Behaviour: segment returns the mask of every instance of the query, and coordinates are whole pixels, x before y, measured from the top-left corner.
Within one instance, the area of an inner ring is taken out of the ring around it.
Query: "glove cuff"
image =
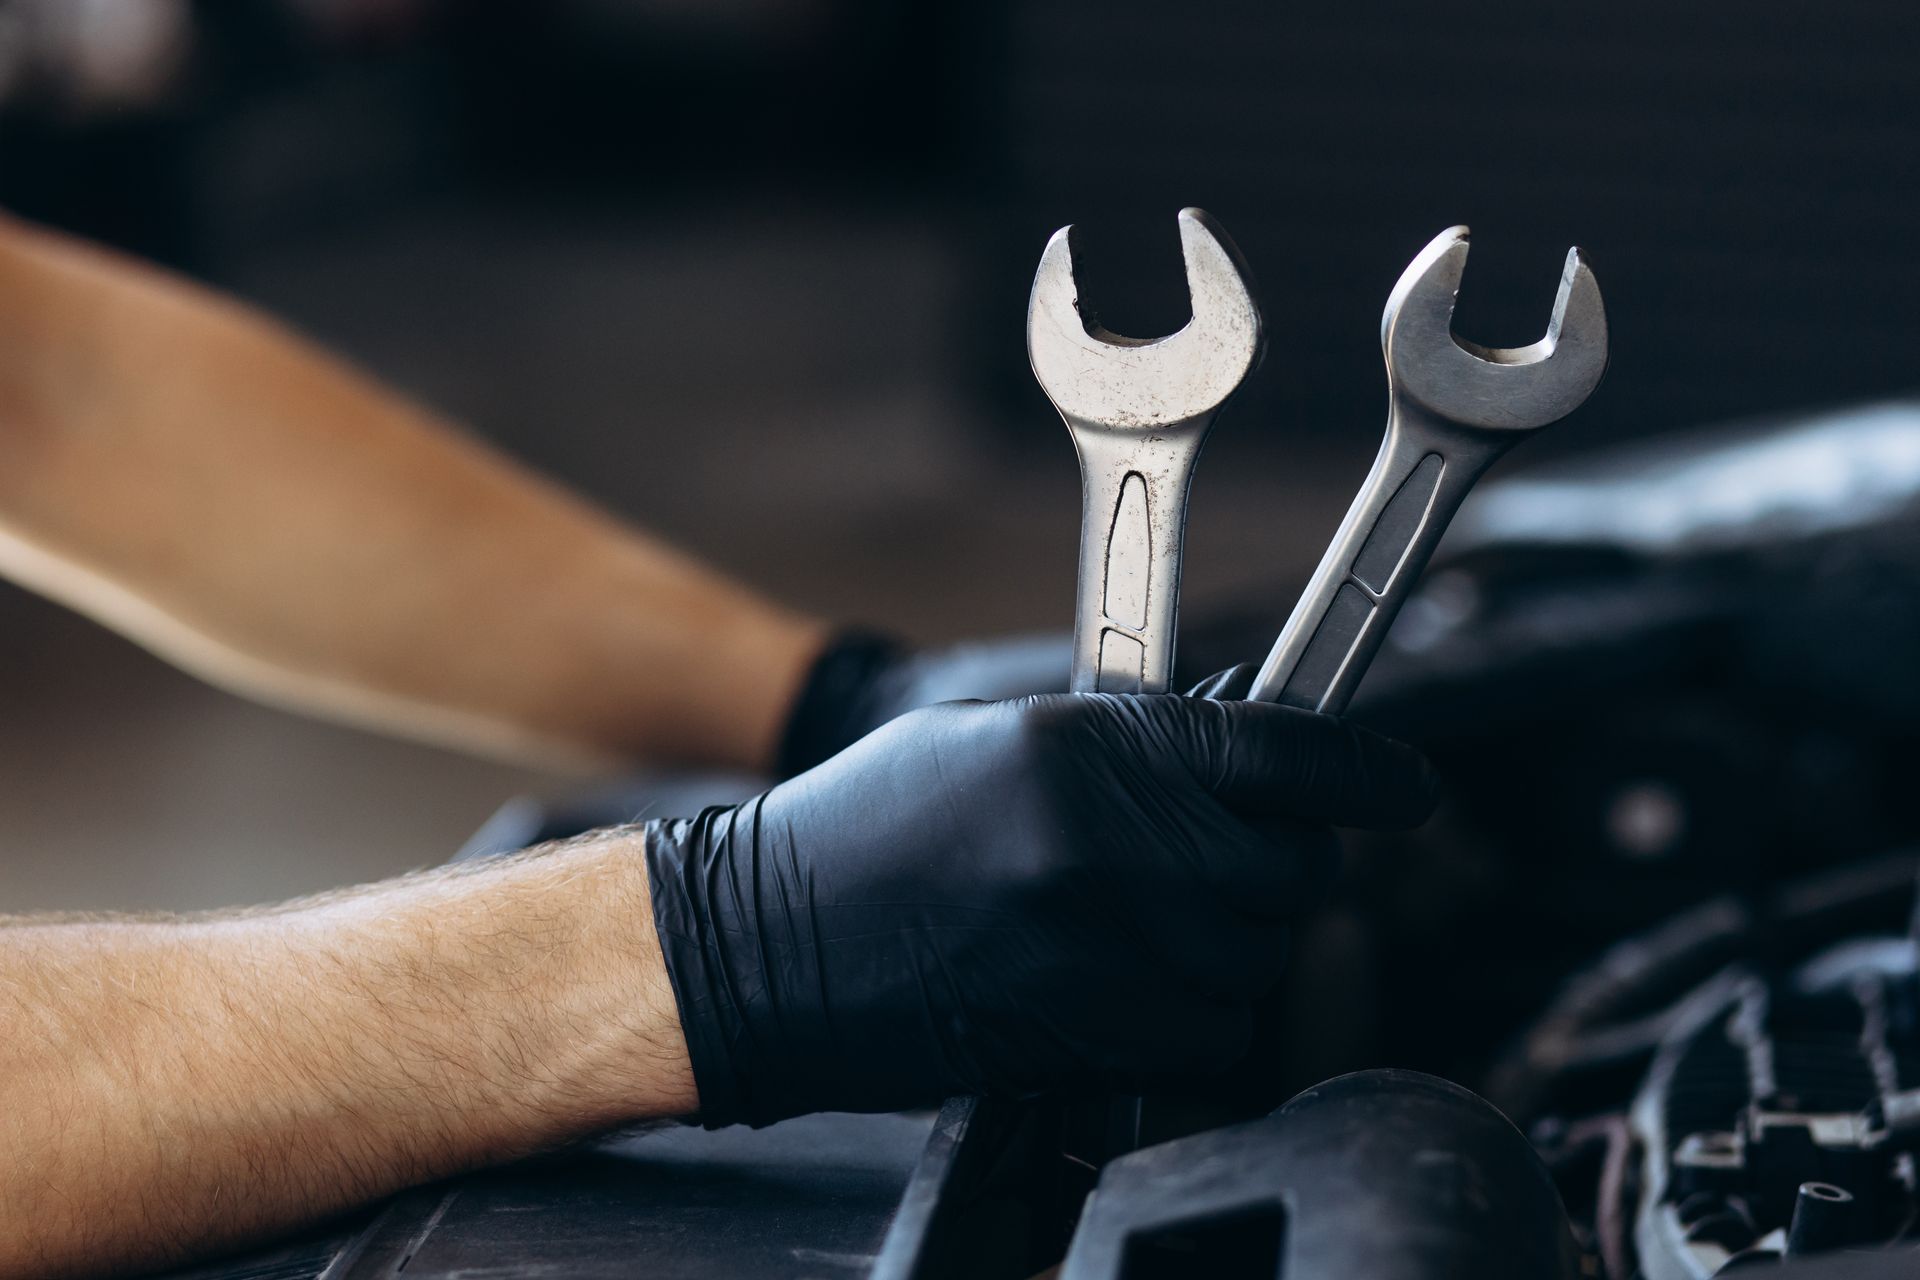
[[[779,777],[791,777],[808,770],[852,744],[882,721],[882,677],[905,657],[907,648],[889,635],[873,631],[849,628],[833,638],[815,661],[794,704],[778,748],[775,764]]]
[[[711,893],[707,832],[728,809],[708,809],[695,819],[654,820],[644,825],[644,848],[655,931],[674,996],[700,1102],[699,1118],[709,1129],[740,1121],[744,1107],[742,1074],[735,1066],[736,1051],[747,1042],[746,1021],[703,900]]]

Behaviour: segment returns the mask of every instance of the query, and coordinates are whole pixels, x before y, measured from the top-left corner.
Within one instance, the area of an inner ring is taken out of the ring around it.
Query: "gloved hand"
[[[1073,639],[1069,632],[1030,634],[970,641],[934,650],[916,650],[878,633],[851,629],[836,636],[816,660],[788,718],[775,767],[779,777],[791,777],[827,759],[894,718],[916,708],[959,699],[1001,700],[1025,695],[1063,692],[1068,688]],[[1202,618],[1182,630],[1173,682],[1183,688],[1222,667],[1264,655],[1277,625],[1268,610],[1250,609]]]
[[[1416,751],[1336,719],[1272,705],[1175,697],[1060,694],[994,703],[944,703],[900,717],[824,764],[744,804],[646,827],[654,914],[708,1125],[766,1122],[817,1109],[887,1110],[966,1092],[1019,1096],[1063,1084],[1176,1079],[1221,1070],[1246,1048],[1252,1004],[1281,969],[1287,921],[1316,898],[1338,852],[1329,823],[1386,828],[1418,824],[1433,804],[1432,773]]]

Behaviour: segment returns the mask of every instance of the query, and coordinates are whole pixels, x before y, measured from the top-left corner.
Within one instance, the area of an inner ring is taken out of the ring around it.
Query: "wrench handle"
[[[1162,693],[1171,686],[1188,488],[1205,428],[1146,440],[1069,421],[1081,462],[1083,499],[1075,625],[1070,687],[1075,692]]]
[[[1256,678],[1250,698],[1332,714],[1343,713],[1389,629],[1462,501],[1475,483],[1521,433],[1483,433],[1453,429],[1413,407],[1395,403],[1379,455],[1334,538]]]

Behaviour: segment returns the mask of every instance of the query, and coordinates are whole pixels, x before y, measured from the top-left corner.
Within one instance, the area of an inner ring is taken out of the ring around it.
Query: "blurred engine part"
[[[1833,1254],[1820,1276],[1878,1275],[1876,1257],[1920,1262],[1920,1208],[1914,1159],[1920,1144],[1920,925],[1913,916],[1917,855],[1902,852],[1810,877],[1746,904],[1727,897],[1690,909],[1646,934],[1619,942],[1577,974],[1489,1077],[1489,1093],[1530,1127],[1571,1207],[1578,1235],[1607,1277],[1697,1280],[1753,1266]]]
[[[1644,1162],[1633,1237],[1645,1280],[1704,1280],[1738,1259],[1771,1258],[1877,1246],[1911,1236],[1920,1219],[1913,1152],[1920,1147],[1920,977],[1913,938],[1846,943],[1781,980],[1770,981],[1754,970],[1732,967],[1688,998],[1632,1109],[1632,1130]]]
[[[1299,1095],[1269,1117],[1144,1149],[1109,1163],[1079,1222],[1060,1280],[1143,1280],[1165,1276],[1284,1276],[1291,1280],[1433,1280],[1468,1275],[1488,1280],[1571,1280],[1578,1274],[1575,1244],[1553,1181],[1526,1139],[1491,1105],[1455,1084],[1415,1072],[1386,1069],[1360,1072],[1325,1082]]]
[[[1735,965],[1773,972],[1786,971],[1844,939],[1895,933],[1907,923],[1920,856],[1906,851],[1878,857],[1784,884],[1764,894],[1717,897],[1688,909],[1644,933],[1617,942],[1571,974],[1549,1005],[1516,1035],[1484,1078],[1489,1096],[1511,1114],[1527,1121],[1549,1113],[1584,1114],[1616,1107],[1637,1091],[1659,1047],[1672,1036],[1692,994]]]

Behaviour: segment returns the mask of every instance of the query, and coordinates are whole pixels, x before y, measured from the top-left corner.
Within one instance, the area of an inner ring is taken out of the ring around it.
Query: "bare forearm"
[[[271,912],[226,919],[26,924],[0,929],[0,1277],[46,1277],[145,1266],[258,1235],[465,1167],[521,1155],[645,1117],[691,1113],[697,1104],[672,996],[652,932],[639,834],[613,833],[578,846],[474,870],[439,873]]]
[[[89,613],[208,678],[252,695],[472,748],[551,759],[667,759],[759,767],[769,759],[788,700],[821,641],[820,630],[559,490],[257,315],[172,277],[0,218],[0,571]]]

